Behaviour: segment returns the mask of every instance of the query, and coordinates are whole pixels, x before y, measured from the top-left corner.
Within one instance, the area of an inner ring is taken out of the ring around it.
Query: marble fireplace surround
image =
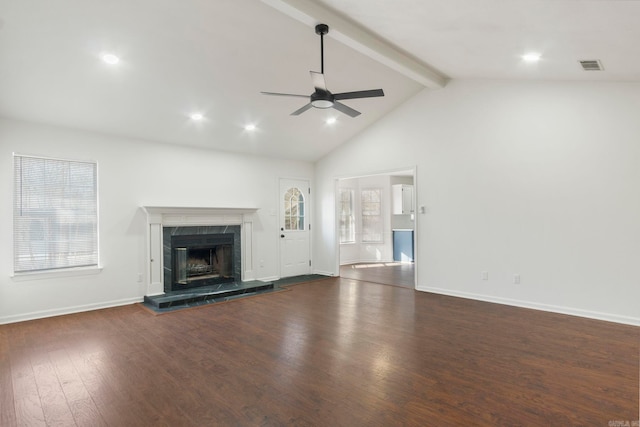
[[[163,251],[164,229],[168,227],[227,226],[233,225],[240,226],[241,260],[241,281],[254,280],[252,255],[253,241],[253,223],[252,216],[258,208],[204,207],[175,207],[141,206],[147,217],[147,248],[146,252],[147,274],[147,296],[160,295],[164,293],[164,278]]]

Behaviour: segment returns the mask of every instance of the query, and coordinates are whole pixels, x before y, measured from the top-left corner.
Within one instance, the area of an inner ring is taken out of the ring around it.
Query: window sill
[[[12,273],[10,276],[13,281],[26,281],[57,278],[68,277],[92,275],[96,275],[102,272],[103,266],[92,266],[90,267],[81,267],[55,270],[51,270],[32,272],[28,272]]]

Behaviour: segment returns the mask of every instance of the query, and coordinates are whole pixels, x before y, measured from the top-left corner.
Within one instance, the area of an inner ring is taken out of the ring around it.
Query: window
[[[362,234],[362,242],[375,243],[379,243],[383,242],[382,228],[383,229],[381,210],[381,189],[366,189],[361,191]]]
[[[353,210],[353,190],[349,189],[339,189],[339,234],[340,243],[355,243],[355,224]]]
[[[14,155],[14,272],[31,272],[98,265],[97,163],[84,162]]]
[[[284,197],[284,216],[285,222],[284,226],[285,230],[304,230],[305,224],[304,194],[297,188],[293,187],[286,191]]]

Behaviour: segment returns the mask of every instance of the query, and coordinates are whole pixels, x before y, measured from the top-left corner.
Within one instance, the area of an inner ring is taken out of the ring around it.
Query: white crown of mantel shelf
[[[187,207],[165,206],[142,206],[147,218],[149,224],[178,225],[217,225],[242,224],[244,215],[255,213],[259,208],[235,207]]]

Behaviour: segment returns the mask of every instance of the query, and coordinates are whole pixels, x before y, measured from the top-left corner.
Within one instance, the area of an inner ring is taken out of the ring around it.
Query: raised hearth
[[[195,307],[215,303],[224,302],[245,297],[283,291],[289,286],[301,283],[326,279],[327,276],[312,274],[286,278],[270,282],[255,281],[221,284],[213,286],[198,287],[187,291],[177,291],[155,296],[145,296],[144,301],[144,305],[150,309],[158,313],[168,312],[186,308]]]
[[[213,303],[224,302],[243,297],[273,292],[280,289],[272,282],[250,281],[252,282],[227,283],[211,286],[207,286],[195,288],[188,291],[181,291],[169,292],[163,295],[149,296],[144,296],[144,304],[151,309],[159,313],[177,310],[183,308],[194,307]]]

